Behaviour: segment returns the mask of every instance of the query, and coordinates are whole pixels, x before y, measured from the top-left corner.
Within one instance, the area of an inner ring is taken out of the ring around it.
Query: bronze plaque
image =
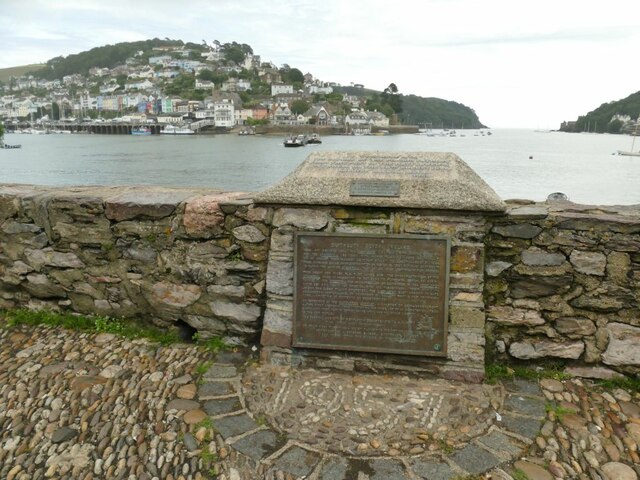
[[[447,237],[406,235],[335,234],[297,232],[295,236],[294,278],[295,287],[293,335],[293,345],[299,347],[436,356],[446,356],[449,260],[450,241]]]
[[[350,184],[350,196],[362,196],[385,197],[400,197],[400,181],[369,180],[353,180]]]

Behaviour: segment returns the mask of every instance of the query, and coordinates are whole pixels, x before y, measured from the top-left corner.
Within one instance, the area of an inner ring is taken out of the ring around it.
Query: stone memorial
[[[311,154],[295,171],[280,182],[255,196],[255,203],[273,208],[272,232],[266,279],[267,302],[261,339],[263,360],[277,364],[379,371],[387,369],[416,371],[475,381],[482,380],[484,364],[483,245],[487,216],[504,212],[506,206],[490,187],[464,162],[453,153],[403,152],[319,152]]]
[[[505,212],[506,206],[490,187],[462,160],[454,153],[418,152],[317,152],[310,155],[295,171],[280,182],[255,196],[256,203],[300,205],[332,205],[378,207],[423,208],[435,210],[455,210]]]

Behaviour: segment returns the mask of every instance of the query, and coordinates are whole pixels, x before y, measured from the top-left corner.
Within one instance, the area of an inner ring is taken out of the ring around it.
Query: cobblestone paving
[[[502,480],[513,480],[524,472],[531,480],[577,479],[584,480],[637,480],[640,472],[640,395],[621,390],[605,391],[579,379],[566,381],[544,380],[539,383],[517,380],[495,386],[469,385],[396,376],[363,376],[251,365],[244,353],[222,353],[212,363],[208,354],[192,346],[156,347],[144,341],[132,341],[105,334],[92,335],[39,327],[0,329],[0,479],[113,479],[326,480],[352,479],[357,480],[448,480],[473,475]]]
[[[504,390],[501,386],[459,385],[442,380],[422,381],[399,376],[393,377],[371,375],[361,376],[305,370],[288,370],[268,366],[249,369],[242,380],[247,406],[255,415],[264,416],[271,425],[289,438],[335,453],[359,456],[399,455],[403,452],[417,454],[463,444],[484,433],[496,422],[496,411],[503,409]]]

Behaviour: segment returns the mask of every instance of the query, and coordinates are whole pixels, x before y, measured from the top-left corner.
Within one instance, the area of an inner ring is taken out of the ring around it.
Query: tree
[[[282,76],[284,82],[289,83],[298,83],[302,84],[304,81],[304,76],[300,70],[296,68],[291,68],[287,69],[282,69],[280,72]]]
[[[395,83],[391,83],[384,91],[384,93],[389,94],[396,94],[398,93],[398,89]]]
[[[204,69],[199,72],[198,76],[201,80],[208,81],[213,81],[215,75],[212,71],[208,69]]]
[[[53,102],[52,105],[51,119],[54,120],[60,120],[61,118],[60,106],[57,102]]]
[[[126,82],[128,77],[124,74],[119,74],[118,76],[117,74],[116,80],[117,84],[122,88],[124,88]]]
[[[235,41],[230,43],[226,43],[222,45],[221,50],[223,54],[226,61],[230,61],[238,64],[242,63],[247,54],[253,54],[253,50],[249,45],[245,44],[239,44]]]
[[[396,113],[402,113],[402,96],[398,94],[398,89],[395,83],[391,83],[383,92],[381,95],[381,103],[387,105]]]
[[[623,122],[619,119],[615,119],[608,123],[607,129],[608,133],[616,134],[620,133],[621,127],[623,126]]]
[[[0,145],[4,144],[3,143],[4,132],[4,127],[3,123],[0,123]]]
[[[293,101],[290,107],[291,111],[296,115],[301,114],[307,111],[310,107],[309,103],[303,100],[297,100]]]

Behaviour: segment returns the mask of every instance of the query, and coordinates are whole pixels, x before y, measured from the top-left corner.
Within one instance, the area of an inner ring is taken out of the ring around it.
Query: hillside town
[[[25,123],[37,128],[51,123],[75,122],[108,123],[128,122],[167,125],[185,125],[200,121],[216,130],[259,125],[310,125],[339,127],[348,132],[388,127],[394,112],[385,104],[378,110],[365,96],[336,93],[337,84],[323,81],[286,65],[279,67],[271,62],[263,62],[248,45],[211,43],[190,44],[153,47],[152,51],[138,51],[121,63],[111,68],[91,67],[86,74],[74,73],[51,79],[33,72],[0,84],[0,116],[9,130]],[[350,91],[364,90],[364,85],[352,84]],[[48,67],[55,67],[56,58],[48,62]]]

